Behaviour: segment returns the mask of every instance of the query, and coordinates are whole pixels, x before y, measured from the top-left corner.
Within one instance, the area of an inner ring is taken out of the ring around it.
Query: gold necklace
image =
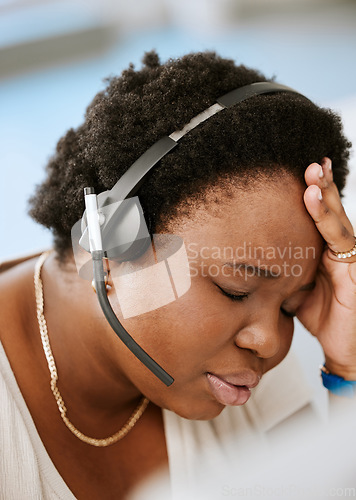
[[[70,421],[66,415],[67,409],[57,386],[58,376],[57,370],[49,341],[47,325],[44,314],[44,308],[43,285],[40,275],[42,266],[50,252],[43,253],[39,258],[35,265],[34,278],[35,291],[37,312],[37,316],[42,343],[44,351],[47,361],[51,377],[50,387],[57,403],[62,420],[70,431],[78,438],[85,443],[98,447],[105,447],[117,442],[126,436],[143,414],[149,402],[147,398],[143,397],[140,403],[134,411],[124,426],[116,433],[104,439],[98,439],[87,436],[78,430]]]

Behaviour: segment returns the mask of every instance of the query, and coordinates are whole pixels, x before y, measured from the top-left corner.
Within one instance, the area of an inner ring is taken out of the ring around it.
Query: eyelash
[[[282,308],[281,307],[281,311],[286,317],[293,318],[297,315],[296,314],[291,312],[286,311]]]
[[[247,298],[249,295],[248,293],[234,294],[232,294],[226,291],[220,287],[221,286],[216,285],[223,294],[231,300],[235,302],[238,301],[240,302]]]
[[[249,294],[247,293],[236,294],[232,294],[226,291],[220,287],[221,286],[216,285],[222,293],[232,301],[237,302],[241,302],[249,296]],[[295,313],[289,312],[281,308],[281,310],[282,314],[289,318],[293,318],[296,316]]]

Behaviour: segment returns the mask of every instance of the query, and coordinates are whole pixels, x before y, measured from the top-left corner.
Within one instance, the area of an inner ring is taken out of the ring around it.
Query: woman
[[[0,487],[3,497],[55,498],[124,498],[140,481],[161,466],[174,459],[171,418],[213,422],[226,406],[238,411],[235,416],[249,428],[244,412],[252,390],[265,374],[284,360],[291,344],[295,314],[319,341],[324,351],[327,370],[347,381],[356,381],[356,265],[354,232],[341,204],[339,193],[345,185],[349,144],[342,133],[340,119],[329,110],[321,109],[297,93],[279,92],[253,97],[209,118],[184,136],[179,145],[153,168],[138,193],[150,233],[180,236],[186,248],[192,275],[189,290],[166,305],[137,314],[123,314],[119,302],[126,290],[118,278],[133,269],[144,269],[149,250],[127,262],[109,261],[108,292],[114,311],[127,331],[175,380],[168,388],[119,341],[103,315],[92,287],[78,276],[72,250],[71,229],[84,212],[83,189],[92,185],[97,193],[110,189],[135,160],[159,139],[183,128],[191,119],[214,104],[220,96],[251,83],[268,81],[261,74],[210,53],[188,55],[161,65],[155,53],[148,53],[139,72],[131,66],[120,77],[110,79],[107,88],[97,95],[87,111],[84,124],[61,139],[47,169],[47,177],[31,201],[31,216],[54,232],[54,252],[40,260],[32,259],[3,273],[0,282],[3,410],[7,430],[1,435],[2,462],[7,473]],[[143,297],[149,297],[152,277],[139,283]],[[59,381],[48,383],[55,367]],[[45,306],[41,313],[42,296]]]

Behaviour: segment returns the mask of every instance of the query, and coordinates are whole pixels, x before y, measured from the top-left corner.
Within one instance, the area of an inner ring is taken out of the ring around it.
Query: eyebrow
[[[255,266],[249,263],[243,262],[227,262],[222,265],[225,266],[230,267],[236,270],[242,270],[246,273],[251,272],[250,278],[255,276],[260,277],[267,279],[273,280],[278,279],[284,275],[280,271],[280,273],[273,272],[272,268]],[[310,291],[314,289],[316,285],[316,281],[314,280],[302,286],[299,289],[299,291]]]

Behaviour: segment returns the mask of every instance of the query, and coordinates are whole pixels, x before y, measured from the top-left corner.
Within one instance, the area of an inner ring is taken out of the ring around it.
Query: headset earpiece
[[[142,207],[137,196],[125,200],[117,201],[113,201],[111,190],[100,193],[97,197],[99,224],[101,230],[102,246],[106,257],[112,260],[121,261],[135,260],[146,251],[151,241],[151,238],[145,220]],[[86,251],[90,251],[86,213],[85,211],[81,223],[82,236],[79,243]]]

